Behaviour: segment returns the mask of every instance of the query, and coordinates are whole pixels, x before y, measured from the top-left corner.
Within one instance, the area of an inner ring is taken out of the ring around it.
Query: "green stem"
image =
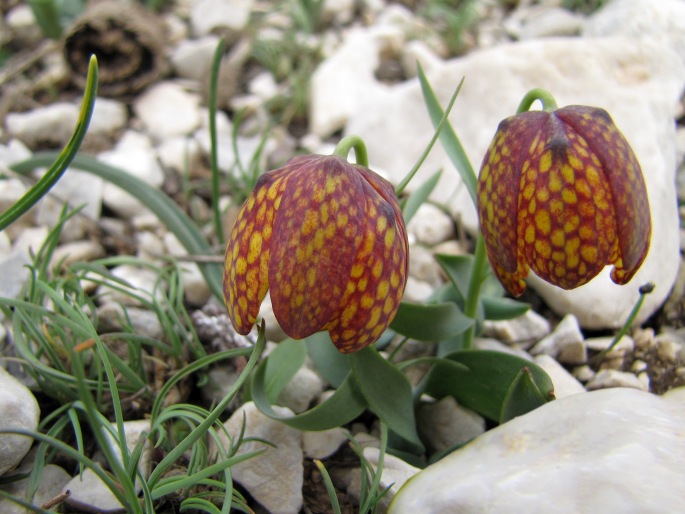
[[[343,138],[336,146],[333,154],[346,160],[350,150],[354,149],[355,153],[356,163],[361,166],[368,167],[368,156],[365,144],[359,136],[351,135]]]
[[[551,112],[557,109],[556,101],[549,91],[541,88],[536,88],[529,91],[522,100],[517,110],[517,114],[528,111],[533,103],[538,100],[542,103],[544,112],[545,111]]]
[[[209,116],[210,148],[211,184],[214,224],[218,243],[222,244],[224,240],[221,213],[219,203],[220,190],[219,181],[218,155],[217,132],[216,122],[217,102],[218,78],[221,59],[224,52],[225,40],[223,37],[216,47],[212,63],[208,104]]]
[[[624,335],[625,336],[633,323],[644,302],[645,296],[653,291],[656,286],[650,282],[640,287],[639,290],[640,296],[634,306],[625,322],[608,347],[600,352],[595,358],[595,364],[600,365],[606,354],[614,348]]]
[[[485,278],[487,267],[487,261],[484,240],[480,232],[477,238],[471,275],[464,307],[464,314],[475,321],[477,318],[477,312],[479,304],[481,286]],[[475,334],[476,322],[464,333],[462,349],[471,349],[473,345],[473,339]]]

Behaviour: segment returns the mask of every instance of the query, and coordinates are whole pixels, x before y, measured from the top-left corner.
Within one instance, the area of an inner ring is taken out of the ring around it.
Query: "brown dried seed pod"
[[[137,92],[159,78],[166,66],[164,54],[164,29],[158,19],[149,11],[137,4],[115,0],[92,3],[82,16],[76,20],[66,35],[64,42],[64,55],[72,73],[74,82],[81,88],[85,85],[89,60],[92,53],[97,56],[99,68],[99,94],[105,96],[117,96]]]

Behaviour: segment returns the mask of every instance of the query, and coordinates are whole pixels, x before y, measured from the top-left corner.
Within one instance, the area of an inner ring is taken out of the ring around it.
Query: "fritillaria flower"
[[[337,349],[343,353],[355,352],[375,342],[393,319],[405,288],[407,273],[407,233],[395,193],[391,184],[366,167],[352,164],[338,156],[307,155],[292,159],[283,167],[262,175],[239,213],[227,246],[224,276],[224,293],[229,315],[237,332],[246,335],[254,325],[262,301],[269,289],[275,316],[285,333],[296,340],[327,329]]]
[[[523,280],[531,269],[544,280],[564,289],[573,289],[591,280],[607,265],[613,264],[611,279],[618,284],[625,284],[632,278],[646,257],[651,236],[651,220],[646,188],[639,163],[631,148],[606,111],[588,106],[569,106],[557,110],[522,112],[502,121],[484,158],[478,182],[478,213],[488,257],[499,280],[512,295],[519,296],[526,289]]]

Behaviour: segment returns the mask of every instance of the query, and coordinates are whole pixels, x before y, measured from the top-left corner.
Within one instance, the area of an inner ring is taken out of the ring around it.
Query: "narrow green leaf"
[[[412,390],[411,385],[405,375],[385,359],[372,347],[368,347],[363,350],[349,355],[354,377],[369,405],[375,414],[388,425],[390,429],[408,441],[422,448],[421,442],[416,431]]]
[[[451,302],[435,304],[417,304],[401,302],[394,321],[390,325],[391,329],[401,334],[418,340],[431,341],[437,341],[449,338],[462,333],[468,329],[474,322],[463,314],[456,304]]]
[[[308,355],[312,360],[316,369],[329,384],[334,388],[338,388],[346,378],[349,373],[351,368],[346,355],[340,353],[333,344],[327,331],[323,331],[308,337],[305,340]]]
[[[306,348],[303,340],[286,339],[277,346],[266,359],[265,388],[269,402],[274,404],[282,390],[302,366],[306,357]]]
[[[532,362],[513,355],[501,352],[476,350],[461,350],[449,354],[446,358],[465,365],[469,371],[464,371],[451,365],[436,364],[430,373],[426,385],[425,392],[437,399],[452,395],[462,405],[477,412],[490,419],[496,421],[500,419],[504,402],[511,387],[522,368],[529,368],[534,381],[545,399],[553,400],[553,383],[544,370]]]
[[[184,247],[190,254],[199,255],[212,255],[212,248],[202,234],[201,230],[187,214],[169,197],[158,189],[152,187],[143,181],[121,169],[106,164],[91,157],[79,155],[75,157],[73,161],[74,167],[100,177],[126,191],[135,197],[156,215],[179,240]],[[221,266],[213,263],[197,263],[214,294],[223,301],[222,271]],[[38,167],[49,165],[56,158],[56,153],[52,152],[36,153],[32,158],[13,164],[10,168],[17,173],[26,174]]]
[[[429,178],[409,195],[404,202],[402,209],[403,217],[406,223],[408,224],[422,203],[423,204],[427,200],[435,188],[442,174],[442,170],[439,170]]]
[[[262,363],[257,368],[252,377],[251,389],[252,399],[255,404],[263,414],[300,430],[313,431],[325,430],[341,426],[357,418],[366,408],[367,404],[355,381],[350,374],[346,379],[329,399],[306,412],[292,416],[286,416],[276,413],[269,402],[266,392],[265,383],[266,364]]]
[[[75,130],[65,148],[59,153],[53,153],[54,157],[44,165],[50,168],[33,187],[6,211],[0,215],[0,232],[26,212],[51,190],[50,189],[57,183],[75,157],[88,128],[93,111],[97,92],[98,80],[98,72],[97,59],[93,55],[90,60],[84,96],[78,121]]]
[[[477,177],[464,149],[453,128],[449,122],[446,122],[440,134],[440,140],[447,154],[459,173],[475,205],[477,202]],[[437,127],[441,122],[444,112],[420,65],[418,67],[418,74],[424,98],[424,100],[434,127]],[[463,79],[456,88],[459,90],[463,83]]]
[[[524,367],[519,370],[504,398],[502,405],[499,421],[500,424],[531,411],[550,401],[540,389],[529,367]]]
[[[525,303],[508,298],[500,298],[487,296],[483,296],[481,300],[484,310],[485,319],[492,320],[506,320],[515,318],[524,314],[530,309],[530,305]]]

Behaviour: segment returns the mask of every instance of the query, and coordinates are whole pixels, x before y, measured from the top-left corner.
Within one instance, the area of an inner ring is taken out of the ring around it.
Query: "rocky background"
[[[276,168],[297,152],[329,153],[343,134],[358,134],[367,144],[371,168],[397,183],[414,164],[433,134],[415,72],[419,61],[444,106],[462,77],[466,80],[450,118],[476,168],[500,120],[512,115],[524,93],[537,86],[551,90],[559,105],[584,104],[606,108],[635,150],[642,165],[652,210],[653,244],[642,268],[628,286],[615,286],[606,271],[586,286],[567,293],[532,277],[525,298],[534,308],[517,320],[489,323],[478,347],[514,352],[543,366],[553,379],[559,400],[492,431],[481,417],[446,399],[423,407],[418,419],[421,435],[435,451],[478,436],[475,442],[419,475],[396,499],[395,512],[503,512],[677,512],[685,500],[681,472],[685,454],[683,389],[673,389],[685,384],[685,231],[685,110],[685,0],[621,0],[589,2],[553,0],[392,1],[386,0],[324,0],[317,17],[300,8],[307,3],[247,0],[176,0],[155,13],[134,2],[87,2],[87,11],[70,23],[62,39],[46,39],[26,2],[0,0],[0,212],[18,200],[30,185],[7,168],[42,149],[60,149],[68,140],[77,120],[89,54],[101,44],[99,95],[83,152],[121,168],[169,194],[211,233],[207,96],[211,59],[222,36],[226,42],[218,94],[219,167],[226,176],[254,157],[260,170]],[[27,266],[54,224],[64,201],[86,207],[66,224],[54,261],[85,262],[111,255],[135,255],[156,264],[165,255],[183,260],[184,297],[198,330],[208,341],[235,340],[221,305],[215,300],[192,258],[149,210],[119,188],[72,168],[41,203],[0,235],[0,297],[18,297],[27,278]],[[330,504],[311,458],[326,459],[346,512],[356,512],[362,472],[347,449],[343,428],[323,433],[302,433],[265,418],[251,403],[233,405],[225,426],[236,434],[245,414],[248,434],[274,442],[278,448],[234,467],[234,478],[262,512],[330,512]],[[410,224],[411,261],[406,300],[423,300],[445,281],[432,254],[469,252],[476,225],[475,209],[445,153],[436,146],[414,181],[419,184],[441,167],[444,171],[431,203],[424,204]],[[94,475],[72,478],[74,473],[52,464],[45,474],[40,496],[46,501],[69,488],[68,509],[116,513],[118,504]],[[0,427],[36,428],[42,407],[23,382],[26,377],[8,364],[0,372]],[[303,412],[326,393],[327,384],[312,370],[304,367],[278,402],[293,412]],[[650,281],[657,287],[646,298],[635,327],[609,354],[599,370],[591,358],[607,347],[637,300],[639,287]],[[1,435],[0,475],[15,468],[30,469],[29,441]],[[210,404],[235,382],[236,367],[216,367],[200,397]],[[115,327],[126,297],[95,289],[102,326]],[[388,455],[381,483],[393,486],[388,500],[417,469]],[[121,265],[110,271],[136,288],[152,290],[156,275],[147,268]],[[377,432],[360,423],[350,427],[372,463],[378,460]],[[127,310],[143,334],[161,334],[154,315],[133,304]],[[222,204],[227,230],[245,192],[225,187]],[[12,357],[11,319],[0,325],[2,356]],[[270,341],[283,339],[266,302],[263,311]],[[106,44],[124,50],[127,59],[107,59]],[[142,418],[126,429],[135,436],[147,426]],[[20,512],[15,505],[0,499],[1,512]],[[0,487],[21,496],[21,482]]]

